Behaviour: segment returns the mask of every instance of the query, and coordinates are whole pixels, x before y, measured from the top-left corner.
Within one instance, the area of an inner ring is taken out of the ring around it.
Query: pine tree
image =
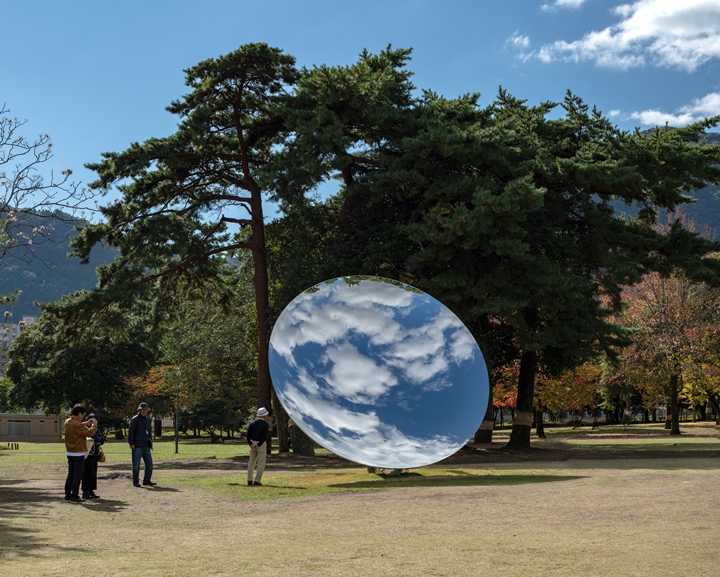
[[[159,281],[168,288],[180,278],[199,283],[217,277],[223,263],[218,254],[227,257],[240,250],[250,250],[253,256],[255,299],[257,322],[257,402],[270,408],[271,388],[267,356],[269,336],[268,281],[262,200],[264,192],[272,194],[274,178],[272,162],[275,151],[288,136],[282,111],[289,103],[289,91],[299,76],[292,57],[264,44],[248,44],[224,56],[203,61],[185,71],[189,92],[167,108],[181,117],[177,130],[170,136],[133,144],[121,153],[105,153],[101,162],[87,165],[99,175],[92,188],[107,189],[115,183],[122,194],[122,199],[102,209],[107,222],[84,229],[75,244],[79,256],[87,258],[93,246],[102,241],[119,248],[122,256],[101,271],[99,289],[92,297],[93,304],[132,297],[144,284]]]

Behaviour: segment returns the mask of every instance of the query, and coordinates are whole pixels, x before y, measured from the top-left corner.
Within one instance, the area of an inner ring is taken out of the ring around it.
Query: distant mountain
[[[14,302],[0,306],[0,314],[10,311],[15,321],[19,321],[23,316],[36,316],[40,313],[35,301],[45,303],[55,301],[65,294],[82,289],[93,289],[96,285],[96,267],[111,261],[117,253],[109,247],[99,246],[94,249],[89,264],[81,264],[78,258],[69,256],[69,244],[79,228],[88,223],[60,212],[50,214],[34,215],[21,215],[9,231],[11,235],[29,234],[33,229],[32,245],[14,248],[0,259],[0,296],[20,290],[20,294]]]
[[[681,205],[678,209],[695,225],[698,232],[708,234],[711,238],[720,239],[720,186],[707,186],[689,195],[695,198],[694,202]],[[705,133],[702,137],[703,142],[715,144],[720,144],[720,133]],[[616,210],[628,214],[637,214],[637,209],[619,202],[614,205]],[[644,134],[651,134],[656,130],[665,130],[664,126],[643,131]],[[663,217],[661,213],[659,220],[662,222]]]

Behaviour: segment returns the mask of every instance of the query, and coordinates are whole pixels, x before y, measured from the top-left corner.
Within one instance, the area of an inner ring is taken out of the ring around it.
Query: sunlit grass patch
[[[456,468],[428,468],[413,470],[400,475],[384,477],[369,473],[363,469],[348,469],[312,472],[268,472],[263,478],[263,487],[247,486],[244,470],[236,474],[183,477],[174,477],[173,482],[181,486],[197,487],[219,493],[234,499],[254,501],[293,497],[307,497],[333,493],[344,493],[377,491],[417,487],[421,488],[496,485],[510,485],[562,481],[578,479],[582,476],[550,474],[536,470],[484,470]]]

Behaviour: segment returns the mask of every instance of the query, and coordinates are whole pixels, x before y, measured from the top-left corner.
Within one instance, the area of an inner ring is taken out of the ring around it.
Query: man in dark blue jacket
[[[247,439],[250,449],[248,463],[247,482],[248,486],[262,486],[261,479],[266,465],[267,449],[267,445],[271,438],[270,424],[271,420],[268,410],[264,407],[260,407],[257,411],[257,418],[248,426],[247,433]],[[254,481],[253,479],[253,470],[255,469]]]
[[[136,487],[140,487],[139,477],[140,463],[141,458],[144,463],[144,476],[143,485],[150,486],[156,485],[151,479],[153,469],[152,450],[152,438],[150,420],[148,416],[150,409],[149,405],[145,402],[141,402],[138,407],[137,414],[131,418],[129,427],[128,440],[132,453],[132,462],[133,484]]]

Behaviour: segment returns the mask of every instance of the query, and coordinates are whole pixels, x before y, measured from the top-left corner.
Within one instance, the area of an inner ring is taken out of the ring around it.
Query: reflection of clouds
[[[288,306],[279,317],[273,329],[272,340],[274,348],[290,362],[294,362],[292,355],[294,349],[308,343],[315,343],[322,346],[345,337],[351,331],[368,337],[373,345],[384,345],[395,341],[403,328],[393,317],[394,307],[408,307],[412,301],[412,294],[393,286],[361,281],[359,285],[351,286],[341,281],[332,285],[324,285],[315,293],[303,293]]]
[[[448,386],[448,382],[445,376],[451,363],[459,364],[472,359],[476,345],[473,338],[458,318],[445,308],[441,308],[435,317],[426,323],[407,332],[404,338],[395,344],[392,348],[387,362],[402,371],[407,379],[422,386],[426,390],[439,390]],[[445,336],[447,331],[452,331],[449,336]]]
[[[329,374],[325,376],[325,380],[332,388],[334,393],[344,397],[353,402],[366,402],[382,395],[389,388],[397,384],[397,380],[390,370],[383,366],[376,363],[373,359],[363,355],[351,343],[344,343],[337,346],[332,346],[327,349],[325,358],[332,368]]]
[[[295,422],[316,441],[336,453],[355,461],[374,466],[400,468],[420,466],[441,460],[455,452],[472,432],[475,422],[459,426],[433,419],[420,423],[411,421],[413,413],[421,408],[428,414],[426,394],[462,385],[452,379],[462,365],[478,361],[483,366],[482,357],[472,336],[454,314],[430,297],[378,279],[347,283],[345,279],[337,279],[300,294],[278,317],[271,338],[271,370],[279,398]],[[448,394],[462,403],[466,387]],[[411,435],[401,430],[407,427],[425,432]],[[399,409],[406,421],[396,419]],[[481,417],[485,407],[478,407],[477,414]]]
[[[456,330],[451,336],[451,343],[450,352],[451,356],[455,362],[460,363],[472,359],[475,353],[477,346],[471,334],[463,328]]]
[[[348,409],[319,397],[305,395],[289,382],[284,389],[278,393],[285,407],[296,423],[315,441],[336,453],[357,462],[372,466],[391,468],[407,468],[423,466],[443,459],[453,454],[466,439],[452,439],[446,436],[436,435],[429,438],[418,438],[405,435],[397,427],[381,422],[376,413],[372,411],[366,413]],[[328,429],[324,433],[322,427]],[[323,423],[321,427],[316,423]]]
[[[447,384],[447,379],[443,377],[451,363],[458,364],[472,359],[477,344],[459,319],[442,306],[435,317],[420,326],[403,327],[402,322],[418,303],[413,302],[414,297],[423,302],[427,298],[389,283],[362,280],[355,285],[340,281],[322,284],[315,292],[303,292],[284,310],[273,329],[272,346],[293,365],[297,362],[292,352],[303,345],[312,343],[323,346],[347,339],[352,334],[360,336],[376,347],[390,344],[389,350],[381,350],[377,353],[384,363],[398,370],[408,380],[429,390],[438,390]],[[336,350],[333,357],[329,351],[325,358],[331,363],[341,363],[331,368],[326,381],[337,388],[337,394],[350,394],[351,400],[359,401],[361,391],[363,397],[378,397],[398,381],[385,370],[375,371],[380,365],[354,348],[352,358],[348,358],[349,352]]]
[[[305,424],[309,423],[307,419],[313,419],[321,423],[328,429],[336,433],[346,431],[358,434],[367,434],[380,427],[380,420],[374,412],[365,413],[349,410],[334,402],[312,395],[305,395],[289,382],[279,394],[284,402],[286,408],[294,421]],[[308,433],[315,428],[311,426],[310,429],[302,428]]]

